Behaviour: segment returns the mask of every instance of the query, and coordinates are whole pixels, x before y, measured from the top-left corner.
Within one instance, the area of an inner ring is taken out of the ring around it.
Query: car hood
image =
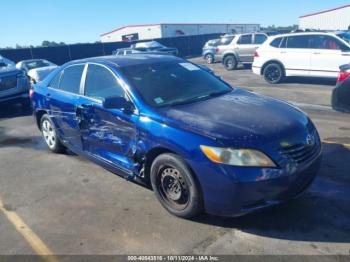
[[[164,123],[202,135],[207,136],[231,146],[246,146],[255,147],[257,143],[270,143],[270,142],[293,137],[297,134],[302,134],[302,137],[306,137],[309,123],[309,119],[304,113],[292,106],[286,103],[275,99],[239,89],[236,89],[231,92],[222,96],[189,104],[163,108],[158,109],[158,113],[162,116]]]

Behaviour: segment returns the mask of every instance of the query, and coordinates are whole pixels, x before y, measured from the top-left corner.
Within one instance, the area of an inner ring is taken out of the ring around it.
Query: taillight
[[[221,51],[220,50],[219,48],[216,48],[215,51],[217,54]]]
[[[348,71],[340,71],[337,81],[337,82],[341,82],[346,80],[350,75],[350,70]]]
[[[259,55],[257,51],[255,51],[254,54],[254,58],[259,57]]]

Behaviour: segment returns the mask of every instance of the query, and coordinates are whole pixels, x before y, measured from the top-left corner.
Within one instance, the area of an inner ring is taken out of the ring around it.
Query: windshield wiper
[[[160,107],[166,107],[178,105],[186,104],[202,100],[212,97],[216,97],[230,92],[233,90],[222,90],[224,91],[211,92],[213,93],[206,94],[188,99],[175,100],[175,101],[161,105]]]

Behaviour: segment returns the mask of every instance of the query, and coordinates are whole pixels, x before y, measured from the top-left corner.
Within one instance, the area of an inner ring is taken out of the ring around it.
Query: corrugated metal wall
[[[41,58],[46,59],[60,65],[72,60],[90,57],[98,56],[111,55],[113,51],[119,48],[123,48],[127,47],[137,42],[115,42],[111,43],[78,44],[53,47],[28,48],[22,49],[4,49],[0,50],[1,55],[15,62],[27,59]],[[201,55],[203,45],[210,39],[218,38],[221,34],[206,34],[208,35],[187,36],[181,37],[153,39],[169,47],[176,47],[179,51],[179,56],[183,57]]]
[[[329,30],[347,30],[350,25],[350,6],[346,7],[340,9],[308,16],[302,17],[299,18],[299,27],[302,29],[306,29]]]

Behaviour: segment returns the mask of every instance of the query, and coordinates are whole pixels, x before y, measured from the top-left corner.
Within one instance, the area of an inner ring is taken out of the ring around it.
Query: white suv
[[[279,35],[271,37],[255,52],[252,69],[255,74],[263,75],[266,81],[273,84],[281,82],[285,77],[292,76],[301,76],[322,77],[337,78],[340,66],[350,62],[350,46],[347,41],[350,35],[344,32],[333,33],[313,32],[307,33],[298,33]]]

